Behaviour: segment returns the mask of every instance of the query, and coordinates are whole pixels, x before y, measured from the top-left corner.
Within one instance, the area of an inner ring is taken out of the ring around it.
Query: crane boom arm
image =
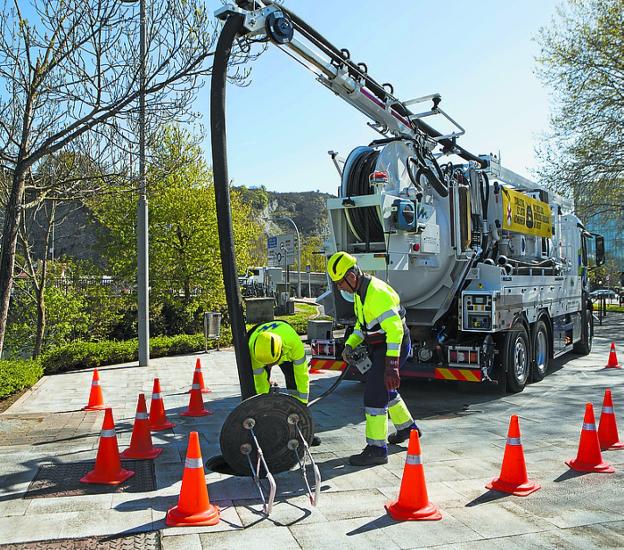
[[[475,161],[485,168],[487,161],[467,151],[456,143],[457,138],[464,133],[463,128],[439,107],[441,98],[438,93],[414,100],[403,102],[394,96],[392,86],[388,84],[380,84],[368,74],[366,64],[353,62],[348,51],[335,46],[291,11],[268,0],[260,1],[238,0],[236,5],[226,5],[214,13],[217,18],[226,19],[231,15],[238,14],[244,17],[243,27],[247,38],[269,40],[316,75],[318,81],[373,121],[369,125],[384,135],[399,139],[415,140],[428,145],[430,151],[439,146],[443,154],[456,154],[465,159]],[[421,119],[432,115],[442,115],[457,127],[457,131],[444,135]],[[414,113],[406,106],[428,100],[432,99],[433,105],[430,110],[420,113]]]

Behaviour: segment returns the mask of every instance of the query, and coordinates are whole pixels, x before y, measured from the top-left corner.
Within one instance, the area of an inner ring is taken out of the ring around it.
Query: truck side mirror
[[[601,235],[595,235],[596,245],[596,265],[599,266],[604,265],[605,261],[605,254],[604,237]]]

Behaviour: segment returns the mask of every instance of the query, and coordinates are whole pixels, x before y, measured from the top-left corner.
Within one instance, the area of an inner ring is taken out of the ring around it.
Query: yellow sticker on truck
[[[503,187],[502,189],[503,223],[503,229],[510,231],[547,238],[552,237],[552,233],[551,210],[548,204],[537,199],[531,198],[520,192]]]

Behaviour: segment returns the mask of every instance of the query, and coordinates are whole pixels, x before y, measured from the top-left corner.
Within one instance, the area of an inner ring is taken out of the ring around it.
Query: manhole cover
[[[121,484],[116,486],[89,484],[81,483],[80,479],[94,467],[94,462],[65,463],[57,464],[45,464],[41,465],[24,498],[28,499],[85,495],[115,492],[126,492],[130,493],[154,491],[156,487],[154,466],[153,461],[145,460],[129,460],[121,462],[124,468],[136,472],[133,476]]]
[[[101,537],[94,537],[74,539],[65,539],[0,545],[0,549],[15,550],[116,550],[127,550],[133,548],[148,550],[159,550],[161,547],[158,532],[151,532],[127,536],[116,535]]]

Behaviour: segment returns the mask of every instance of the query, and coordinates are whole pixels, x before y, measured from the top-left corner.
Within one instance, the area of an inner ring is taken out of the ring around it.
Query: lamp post
[[[297,237],[298,265],[297,292],[297,297],[301,299],[301,243],[300,234],[297,226],[293,220],[289,217],[285,216],[282,216],[273,218],[277,221],[287,221],[292,224],[295,230]]]
[[[149,260],[148,203],[146,191],[146,163],[145,130],[146,124],[145,115],[146,47],[146,9],[145,0],[139,0],[140,18],[140,51],[139,84],[140,88],[139,95],[139,199],[137,209],[137,220],[136,224],[137,238],[137,266],[138,320],[139,366],[148,366],[149,362]],[[126,3],[136,3],[137,0],[121,0]]]

